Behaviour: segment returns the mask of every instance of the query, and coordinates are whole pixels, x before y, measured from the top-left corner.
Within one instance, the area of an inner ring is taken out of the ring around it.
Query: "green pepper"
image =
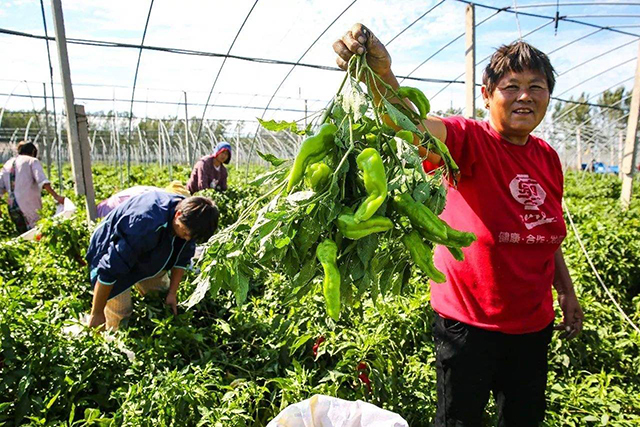
[[[373,148],[366,148],[358,155],[356,160],[359,168],[363,173],[364,182],[368,197],[364,200],[355,213],[355,221],[360,222],[365,221],[371,218],[382,204],[386,198],[387,194],[387,183],[385,171],[382,159],[377,150]]]
[[[446,222],[442,221],[446,228],[447,232],[447,237],[446,239],[436,236],[422,229],[418,228],[418,230],[423,236],[425,238],[433,242],[452,248],[468,247],[477,239],[476,235],[473,233],[456,230],[450,227]],[[457,258],[461,255],[453,252],[451,253],[459,260],[463,260]]]
[[[352,240],[356,240],[371,234],[381,232],[387,231],[393,228],[393,224],[390,219],[382,216],[373,216],[366,221],[356,222],[355,216],[350,209],[346,209],[337,217],[336,222],[339,230],[344,237]]]
[[[433,152],[439,155],[450,170],[455,173],[460,170],[458,166],[451,155],[449,150],[447,146],[441,141],[437,138],[432,136],[426,135],[428,145]]]
[[[405,141],[410,144],[414,145],[414,135],[411,131],[405,130],[398,130],[400,131],[396,132],[395,136]]]
[[[320,128],[317,134],[305,139],[301,145],[300,150],[294,162],[294,164],[290,172],[287,188],[287,192],[290,192],[293,187],[302,179],[308,165],[322,160],[331,150],[334,146],[335,135],[337,128],[334,124],[328,123],[324,123]]]
[[[340,291],[341,279],[339,270],[337,264],[337,246],[333,240],[326,239],[317,246],[316,255],[324,270],[323,291],[327,308],[327,312],[330,317],[337,321],[340,314]]]
[[[307,185],[315,191],[317,191],[321,188],[327,183],[330,176],[332,172],[330,167],[323,162],[318,162],[310,165],[306,168],[305,175],[305,181]]]
[[[402,86],[397,89],[398,95],[402,98],[407,98],[415,105],[418,110],[420,119],[425,119],[430,110],[430,104],[428,99],[421,90],[411,87],[406,86]]]
[[[447,225],[441,220],[428,208],[421,203],[417,202],[407,193],[403,193],[394,197],[394,205],[400,213],[408,217],[413,227],[442,240],[447,240]]]
[[[462,251],[459,247],[447,246],[447,248],[451,254],[454,258],[455,259],[459,261],[463,261],[465,257],[464,258],[464,254]]]
[[[470,246],[473,242],[477,240],[477,236],[473,233],[456,230],[452,228],[445,222],[447,230],[447,241],[454,244],[454,246],[461,247],[465,247]]]
[[[368,146],[373,146],[377,145],[377,135],[373,133],[369,133],[365,135],[365,140]]]
[[[444,283],[446,279],[445,275],[437,269],[433,263],[433,255],[431,247],[424,242],[419,232],[414,230],[408,234],[404,235],[401,239],[402,242],[409,251],[412,259],[417,266],[430,278],[437,283]]]
[[[419,142],[414,136],[413,132],[406,130],[400,130],[394,135],[397,137],[407,142],[408,143],[418,147],[418,153],[421,159],[427,158],[428,153],[427,149],[422,145]]]

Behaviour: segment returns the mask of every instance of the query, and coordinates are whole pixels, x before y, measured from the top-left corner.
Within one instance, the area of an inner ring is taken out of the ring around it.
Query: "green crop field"
[[[413,273],[401,295],[363,296],[356,310],[335,323],[326,316],[320,281],[313,281],[309,292],[298,298],[280,272],[259,271],[249,282],[246,301],[239,306],[232,291],[212,292],[189,310],[182,308],[175,318],[159,296],[141,297],[134,291],[134,313],[128,324],[109,343],[104,335],[85,329],[75,336],[65,330],[90,309],[91,294],[82,260],[90,235],[82,213],[66,221],[41,220],[41,240],[32,242],[14,240],[4,201],[0,218],[0,344],[0,425],[185,425],[264,426],[284,407],[319,393],[352,400],[361,399],[401,414],[412,426],[429,425],[435,410],[435,371],[428,284]],[[571,231],[563,248],[585,315],[584,333],[570,342],[554,339],[550,348],[547,425],[603,425],[632,426],[640,424],[640,337],[620,315],[595,277]],[[566,178],[565,200],[594,265],[620,305],[636,324],[640,319],[640,205],[635,201],[629,211],[621,214],[618,203],[620,184],[616,177],[570,172]],[[213,195],[222,211],[222,226],[231,224],[241,210],[262,193],[259,187],[247,185],[243,171],[231,170],[229,193]],[[96,166],[93,173],[99,199],[113,192],[119,182],[113,168]],[[169,180],[165,171],[155,167],[133,169],[133,183],[159,185]],[[179,291],[179,300],[185,301],[195,289],[193,270]],[[177,168],[173,178],[186,179],[188,168]],[[53,213],[52,200],[45,198],[45,216]],[[486,417],[495,416],[492,403]],[[123,349],[136,355],[130,361]]]

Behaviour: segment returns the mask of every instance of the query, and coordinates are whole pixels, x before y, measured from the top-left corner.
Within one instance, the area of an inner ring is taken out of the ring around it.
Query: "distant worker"
[[[17,146],[17,156],[10,159],[5,163],[0,172],[0,196],[8,192],[8,208],[10,216],[20,234],[24,233],[35,226],[36,222],[40,219],[38,211],[42,209],[41,191],[45,190],[60,204],[64,204],[64,198],[55,192],[45,174],[41,163],[37,158],[38,151],[36,145],[30,142],[22,141]]]
[[[177,315],[177,292],[184,273],[194,255],[196,243],[207,241],[214,233],[218,225],[219,212],[212,200],[204,197],[186,197],[161,190],[156,190],[133,196],[110,212],[92,234],[86,258],[89,265],[90,279],[94,292],[89,327],[99,327],[106,324],[107,329],[118,329],[120,322],[132,314],[131,287],[135,285],[142,294],[152,291],[168,291],[165,301]]]
[[[230,163],[232,151],[230,143],[222,142],[217,145],[213,154],[202,157],[195,165],[192,171],[191,176],[187,184],[187,188],[191,194],[204,189],[212,188],[218,191],[226,191],[227,187],[227,179],[228,173],[224,165]]]
[[[189,197],[190,193],[182,183],[178,181],[172,181],[169,185],[163,188],[152,186],[137,185],[126,189],[114,194],[108,198],[100,202],[97,206],[97,217],[102,218],[106,216],[118,206],[128,200],[129,198],[151,191],[163,190],[172,193]]]

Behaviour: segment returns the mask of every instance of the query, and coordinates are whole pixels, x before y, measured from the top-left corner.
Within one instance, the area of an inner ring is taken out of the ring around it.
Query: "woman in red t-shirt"
[[[489,394],[493,392],[498,411],[499,425],[536,426],[543,420],[546,405],[547,351],[551,336],[554,318],[552,286],[556,289],[564,320],[554,328],[564,330],[563,337],[572,338],[581,332],[583,315],[559,246],[567,233],[561,206],[563,187],[562,167],[556,152],[543,140],[531,135],[545,115],[555,83],[554,71],[546,55],[523,41],[500,47],[494,54],[483,75],[482,97],[489,112],[489,122],[481,122],[460,117],[443,118],[429,117],[422,123],[434,136],[446,143],[460,169],[459,186],[449,188],[446,207],[441,217],[453,227],[475,233],[479,240],[464,250],[465,261],[457,262],[445,248],[438,246],[434,256],[437,267],[447,274],[447,283],[431,286],[431,300],[435,318],[433,331],[436,347],[437,391],[438,401],[435,422],[437,426],[462,425],[480,425]],[[391,69],[391,59],[384,45],[364,26],[357,24],[333,45],[339,66],[344,70],[351,55],[367,52],[367,63],[390,85],[397,89],[399,84]],[[431,153],[428,158],[430,163],[439,164],[442,159]],[[374,100],[380,98],[380,93],[373,93]]]

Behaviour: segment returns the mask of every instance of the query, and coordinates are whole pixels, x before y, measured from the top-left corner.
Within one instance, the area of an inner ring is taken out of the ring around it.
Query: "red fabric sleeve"
[[[472,167],[476,160],[476,151],[474,144],[470,137],[473,133],[472,127],[477,125],[476,121],[457,116],[443,118],[442,120],[446,127],[447,131],[447,136],[445,142],[454,160],[457,164],[462,176],[466,175],[470,176],[472,172]]]

